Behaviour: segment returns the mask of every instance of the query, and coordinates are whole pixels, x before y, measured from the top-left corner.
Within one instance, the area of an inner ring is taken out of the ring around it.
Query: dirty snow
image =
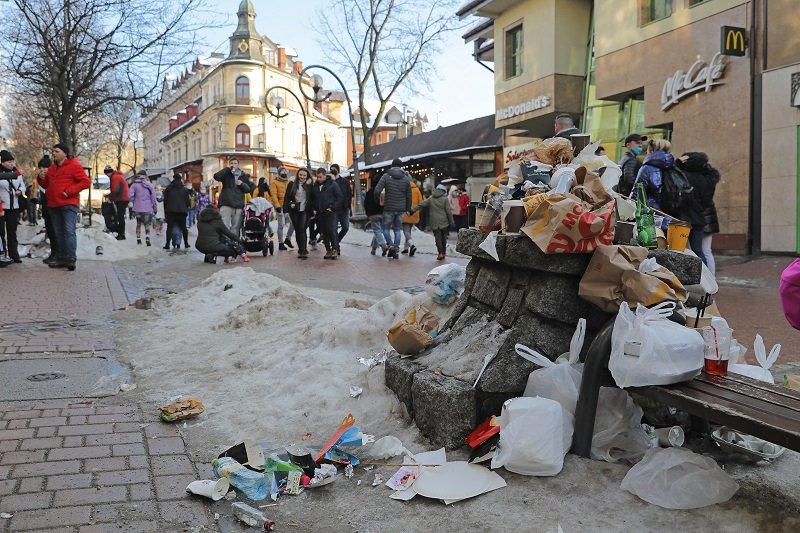
[[[399,291],[373,303],[351,300],[348,293],[296,287],[276,277],[254,272],[250,267],[220,270],[196,287],[158,301],[154,311],[132,311],[121,319],[129,323],[122,342],[133,348],[121,350],[122,358],[132,366],[140,389],[152,391],[154,402],[164,402],[180,394],[202,401],[209,411],[196,424],[209,426],[226,437],[224,444],[250,438],[278,443],[297,442],[306,432],[314,435],[313,442],[323,442],[345,415],[352,412],[364,432],[377,435],[395,434],[406,443],[420,439],[417,429],[402,415],[404,411],[392,392],[384,386],[384,365],[369,369],[358,362],[358,357],[368,357],[389,346],[384,332],[413,306],[423,302],[444,322],[450,309],[435,304],[424,294],[412,295]],[[359,398],[350,397],[351,385],[364,389]]]

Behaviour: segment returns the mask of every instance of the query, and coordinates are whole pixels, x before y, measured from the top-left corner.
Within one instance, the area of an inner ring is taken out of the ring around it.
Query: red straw
[[[711,328],[714,335],[714,344],[716,355],[716,359],[720,361],[720,356],[718,348],[718,344],[717,335],[715,327],[712,325],[709,327]]]

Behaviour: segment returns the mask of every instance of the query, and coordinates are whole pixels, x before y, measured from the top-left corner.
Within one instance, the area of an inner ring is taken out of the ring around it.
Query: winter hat
[[[52,162],[49,156],[45,156],[37,163],[37,168],[49,168],[52,164]]]
[[[791,326],[796,329],[800,330],[800,259],[796,259],[783,271],[780,281],[779,292],[785,317]]]
[[[400,158],[395,158],[394,160],[393,158],[392,165],[394,167],[400,167],[402,164],[402,160],[401,162]]]
[[[438,184],[436,187],[436,189],[437,189],[447,192],[447,188],[446,186],[442,184]]]
[[[8,150],[0,150],[0,162],[4,162],[11,161],[15,159],[12,153]]]
[[[64,153],[68,155],[70,154],[70,150],[68,146],[63,142],[59,142],[54,145],[53,148],[57,148],[64,152]]]
[[[104,174],[113,173],[114,170],[113,169],[110,165],[107,164],[103,170]]]

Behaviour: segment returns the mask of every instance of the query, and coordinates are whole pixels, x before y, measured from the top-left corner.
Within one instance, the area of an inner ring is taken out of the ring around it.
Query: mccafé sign
[[[497,110],[496,115],[496,120],[501,120],[513,118],[515,116],[545,108],[549,106],[551,102],[550,96],[538,96],[520,104],[508,106]]]
[[[679,69],[665,81],[662,91],[661,102],[661,110],[665,111],[689,95],[699,92],[710,92],[712,88],[724,82],[717,81],[723,77],[726,65],[725,61],[721,53],[716,53],[708,64],[703,58],[698,60],[685,72]]]

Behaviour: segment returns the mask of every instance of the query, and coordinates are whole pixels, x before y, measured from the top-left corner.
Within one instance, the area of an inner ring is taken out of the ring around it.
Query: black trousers
[[[439,253],[446,253],[447,238],[449,230],[447,229],[436,229],[432,231],[435,238],[436,248]]]
[[[114,202],[116,210],[115,217],[114,231],[117,232],[118,236],[125,236],[125,222],[126,210],[128,205],[128,201],[118,201]]]
[[[316,243],[319,239],[318,215],[312,216],[307,213],[307,224],[309,237],[310,241]]]
[[[0,218],[0,235],[3,239],[6,252],[9,258],[19,260],[18,248],[17,231],[19,220],[19,209],[6,209],[4,217]]]
[[[331,251],[337,249],[338,245],[337,224],[336,212],[332,212],[324,211],[317,214],[319,227],[326,250]]]
[[[57,236],[53,227],[50,210],[47,206],[43,205],[42,208],[42,217],[44,221],[46,235],[50,244],[51,254],[55,257],[59,257],[59,249]]]
[[[307,234],[306,232],[307,216],[306,212],[294,211],[289,211],[289,215],[293,226],[295,229],[295,234],[298,248],[298,252],[305,253],[307,252]]]

